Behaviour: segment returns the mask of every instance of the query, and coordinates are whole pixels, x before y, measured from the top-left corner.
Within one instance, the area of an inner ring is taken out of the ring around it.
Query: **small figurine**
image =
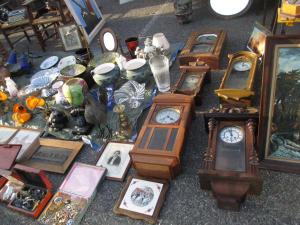
[[[65,113],[56,109],[53,109],[49,117],[48,122],[47,122],[49,127],[53,129],[54,131],[58,131],[61,130],[66,127],[68,120],[68,119]]]
[[[76,108],[72,110],[71,111],[70,113],[74,120],[75,125],[73,130],[72,131],[73,134],[80,135],[84,135],[88,134],[92,127],[92,125],[87,122],[84,115],[85,111],[85,109],[83,108]]]
[[[178,22],[180,24],[185,24],[190,22],[192,18],[192,0],[175,0],[174,3],[175,14]]]

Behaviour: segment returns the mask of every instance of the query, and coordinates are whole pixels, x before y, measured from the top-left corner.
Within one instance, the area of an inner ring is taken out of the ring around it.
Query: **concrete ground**
[[[201,168],[203,161],[203,154],[207,145],[207,135],[204,130],[204,122],[200,114],[219,104],[213,92],[219,85],[224,71],[212,73],[212,83],[205,87],[203,98],[203,105],[196,110],[200,113],[190,128],[182,158],[182,172],[176,179],[171,181],[165,203],[160,214],[158,224],[165,225],[255,225],[295,225],[300,224],[300,176],[298,175],[262,170],[261,172],[264,182],[262,195],[258,196],[249,196],[239,212],[231,212],[218,209],[211,193],[200,189],[197,171]],[[134,1],[120,6],[118,0],[98,0],[103,12],[108,18],[107,26],[115,30],[120,36],[122,43],[128,36],[148,36],[158,32],[163,32],[172,44],[185,41],[191,31],[202,29],[224,29],[229,33],[222,59],[222,68],[226,68],[227,61],[226,54],[245,49],[254,21],[261,21],[263,12],[260,5],[256,5],[245,16],[231,20],[221,20],[211,16],[202,1],[194,2],[193,22],[184,26],[177,24],[173,11],[173,3],[165,0]],[[136,225],[147,223],[125,217],[120,217],[115,215],[112,210],[118,198],[124,183],[109,181],[105,180],[98,188],[97,196],[89,208],[82,221],[81,225],[94,225],[98,224],[119,225],[127,224]],[[0,204],[0,225],[33,225],[39,223],[27,217],[6,208],[5,204]],[[82,162],[93,164],[97,162],[99,155],[87,147],[79,155],[76,160]],[[58,41],[51,41],[48,46],[48,50],[45,55],[51,55],[55,52],[63,50]],[[49,177],[57,190],[65,176],[48,173]],[[173,84],[178,77],[178,64],[175,64],[171,71]],[[27,41],[23,42],[17,45],[18,52],[26,51]],[[33,42],[30,46],[31,51],[39,51],[39,47]],[[93,51],[99,51],[98,45],[95,40],[92,44]],[[292,33],[299,31],[299,26],[288,31]],[[268,8],[268,19],[271,19],[272,10]],[[259,76],[255,89],[260,88]],[[134,174],[135,172],[132,168],[129,173]],[[255,102],[258,106],[258,97]]]

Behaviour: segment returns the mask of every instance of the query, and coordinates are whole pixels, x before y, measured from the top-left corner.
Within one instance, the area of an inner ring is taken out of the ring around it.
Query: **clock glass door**
[[[202,34],[198,36],[197,35],[195,42],[195,43],[191,51],[191,52],[196,53],[208,53],[213,52],[215,44],[217,40],[218,36],[215,34]]]
[[[233,61],[231,65],[230,71],[229,75],[226,80],[223,88],[226,89],[246,89],[248,85],[248,80],[250,76],[250,72],[252,67],[252,61],[246,57],[242,56],[235,59]]]
[[[179,91],[192,91],[196,89],[197,85],[199,82],[201,75],[197,74],[189,73],[190,74],[186,74],[183,82],[182,83],[182,84],[179,89]]]
[[[245,135],[244,131],[241,127],[237,126],[225,126],[218,132],[216,152],[216,161],[215,168],[216,170],[231,171],[235,171],[242,172],[246,171],[246,156]]]

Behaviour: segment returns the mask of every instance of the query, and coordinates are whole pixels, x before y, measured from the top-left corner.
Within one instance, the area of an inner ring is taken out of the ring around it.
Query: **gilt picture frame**
[[[149,179],[145,180],[144,178],[137,176],[130,176],[128,179],[126,184],[122,191],[118,200],[113,210],[115,214],[120,215],[124,215],[130,217],[134,219],[140,219],[152,224],[155,224],[158,218],[160,210],[164,203],[166,194],[168,189],[169,185],[168,181],[164,180],[154,179]]]
[[[106,178],[110,180],[120,181],[124,180],[129,169],[131,164],[131,160],[130,157],[129,152],[133,149],[134,145],[133,143],[121,142],[116,142],[110,141],[112,142],[107,142],[103,148],[102,154],[101,155],[98,160],[96,165],[107,169]]]
[[[300,105],[298,100],[300,96],[300,35],[288,35],[284,36],[269,36],[266,40],[266,48],[262,87],[261,91],[259,131],[258,144],[261,162],[262,167],[285,172],[289,172],[300,173],[300,137],[298,124],[300,120],[299,111],[300,113]]]
[[[84,37],[88,44],[89,44],[98,33],[105,23],[105,19],[96,1],[94,0],[65,0],[65,2],[75,21],[79,27],[82,27],[82,31],[84,35]]]

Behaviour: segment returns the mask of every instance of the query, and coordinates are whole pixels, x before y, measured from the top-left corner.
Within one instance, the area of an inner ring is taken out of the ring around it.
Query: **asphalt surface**
[[[203,105],[196,109],[200,113],[191,126],[186,141],[182,158],[182,172],[176,179],[171,181],[166,200],[159,217],[158,224],[167,225],[255,225],[295,225],[300,224],[300,175],[263,170],[261,172],[264,181],[263,190],[260,196],[249,196],[239,212],[231,212],[218,209],[211,193],[200,189],[197,171],[201,168],[203,161],[203,155],[207,145],[207,135],[204,130],[204,123],[201,113],[219,104],[213,92],[219,86],[224,70],[212,73],[212,83],[205,87],[203,97]],[[191,31],[202,29],[223,29],[229,32],[222,59],[222,68],[226,68],[227,60],[227,54],[246,49],[246,44],[252,29],[255,20],[261,21],[263,13],[260,6],[253,7],[245,16],[231,20],[221,20],[210,15],[207,9],[202,1],[194,2],[193,22],[184,26],[177,24],[173,11],[173,2],[158,0],[137,0],[120,6],[117,0],[98,0],[104,13],[108,18],[107,26],[112,28],[118,33],[122,43],[127,37],[139,35],[143,36],[152,35],[157,32],[163,32],[171,43],[184,42]],[[125,183],[110,181],[105,180],[98,188],[96,197],[82,220],[81,225],[94,225],[98,224],[117,225],[129,224],[133,225],[146,224],[145,222],[115,215],[112,210]],[[30,218],[6,208],[5,204],[0,204],[0,225],[33,225],[38,223]],[[75,160],[96,165],[99,155],[86,146]],[[48,44],[48,50],[45,55],[49,55],[62,50],[61,46],[57,41],[53,41]],[[57,190],[65,176],[48,173],[49,177]],[[173,84],[178,77],[178,65],[176,62],[171,71]],[[17,46],[18,52],[25,51],[28,45],[26,40]],[[33,42],[30,46],[31,51],[39,52],[39,47]],[[95,40],[92,44],[93,51],[99,51],[98,45]],[[291,34],[299,31],[299,26],[288,30]],[[256,89],[260,88],[260,76],[257,76]],[[269,22],[272,12],[269,7],[268,14]],[[259,105],[258,95],[254,104]],[[130,174],[135,174],[134,169],[130,169]]]

